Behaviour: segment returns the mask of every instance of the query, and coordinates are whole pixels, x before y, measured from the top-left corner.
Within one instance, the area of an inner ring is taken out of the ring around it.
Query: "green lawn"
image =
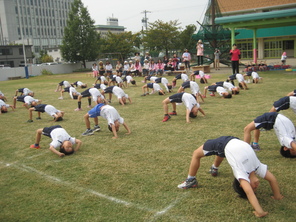
[[[185,120],[185,106],[177,106],[178,115],[172,117],[168,122],[162,123],[163,114],[162,101],[169,95],[161,96],[157,94],[141,97],[142,78],[136,77],[138,86],[124,89],[134,102],[122,107],[114,96],[111,105],[116,108],[132,130],[131,135],[125,135],[125,130],[122,126],[117,140],[112,139],[112,134],[107,128],[107,121],[99,117],[101,131],[89,137],[80,136],[85,130],[83,115],[88,111],[86,98],[82,100],[83,111],[74,112],[78,101],[72,100],[66,93],[63,100],[58,100],[59,93],[53,91],[61,80],[72,82],[79,80],[91,85],[95,80],[82,73],[74,74],[42,76],[26,79],[0,82],[0,89],[9,99],[8,103],[12,104],[15,89],[26,87],[34,91],[36,99],[41,99],[43,103],[50,104],[65,112],[64,121],[58,123],[72,136],[82,140],[83,144],[80,150],[73,155],[61,158],[49,151],[50,138],[43,136],[40,144],[41,150],[30,149],[29,145],[34,143],[36,129],[55,125],[47,114],[41,114],[42,120],[35,120],[37,113],[33,114],[34,123],[27,123],[29,116],[28,112],[19,101],[15,112],[10,111],[6,114],[0,115],[0,178],[0,221],[169,221],[253,221],[257,220],[252,213],[253,209],[247,200],[238,198],[231,186],[233,177],[231,169],[226,160],[220,167],[218,177],[212,177],[208,172],[214,157],[203,158],[197,177],[199,184],[198,189],[181,190],[176,187],[187,177],[192,152],[206,141],[224,135],[236,136],[243,139],[243,128],[256,117],[270,110],[274,102],[296,88],[296,72],[271,71],[258,74],[265,80],[262,84],[248,84],[249,89],[230,99],[208,96],[201,105],[205,112],[205,118],[200,115],[188,125]],[[266,221],[295,221],[296,195],[294,186],[296,182],[295,172],[296,160],[282,158],[279,153],[280,145],[273,130],[261,132],[260,143],[262,150],[256,153],[261,161],[269,166],[269,170],[277,177],[284,199],[280,201],[271,200],[272,193],[267,182],[262,180],[256,195],[264,210],[269,212],[268,216],[259,220]],[[227,74],[212,74],[209,83],[226,80]],[[296,123],[296,117],[291,109],[280,112]],[[168,76],[169,82],[174,77]],[[202,90],[205,85],[199,84]],[[179,79],[177,86],[182,83]]]

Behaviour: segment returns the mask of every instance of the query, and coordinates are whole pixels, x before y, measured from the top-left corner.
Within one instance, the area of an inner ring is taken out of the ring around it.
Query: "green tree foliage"
[[[64,30],[64,36],[61,47],[61,51],[63,59],[67,61],[74,62],[81,61],[84,67],[87,60],[94,60],[97,58],[98,52],[96,49],[98,48],[98,42],[99,36],[95,29],[94,24],[94,20],[92,20],[87,9],[80,0],[75,0],[72,4],[71,9],[68,16],[67,25]]]
[[[53,57],[49,55],[48,54],[46,50],[44,51],[45,50],[41,50],[40,53],[39,62],[44,63],[54,62],[53,61]]]
[[[193,38],[192,36],[196,31],[196,26],[194,25],[189,25],[180,33],[179,38],[179,40],[178,49],[182,51],[186,48],[187,49],[192,53],[196,51],[196,42]]]
[[[151,51],[165,51],[165,54],[168,55],[168,52],[176,49],[176,45],[178,45],[178,37],[180,33],[178,20],[166,22],[160,21],[162,20],[158,20],[153,23],[149,23],[149,26],[148,30],[144,32],[143,39],[143,43],[144,47],[149,49]]]
[[[135,47],[140,45],[140,40],[139,33],[133,34],[131,33],[133,32],[127,32],[116,34],[109,32],[106,38],[101,40],[100,43],[100,52],[104,55],[112,53],[113,54],[113,58],[116,58],[120,60],[123,60],[127,58],[137,51]]]

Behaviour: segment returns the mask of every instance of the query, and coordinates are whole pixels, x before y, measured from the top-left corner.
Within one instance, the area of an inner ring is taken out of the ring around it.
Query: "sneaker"
[[[96,125],[95,127],[94,125],[94,129],[91,129],[95,132],[100,131],[100,126]]]
[[[141,96],[146,96],[146,94],[142,94]]]
[[[178,188],[183,189],[193,188],[197,187],[198,183],[196,179],[197,178],[192,178],[190,179],[186,179],[183,183],[178,185]]]
[[[204,95],[201,96],[204,98],[206,98],[206,96]]]
[[[88,129],[81,135],[83,136],[87,136],[95,134],[94,133],[92,129]]]
[[[41,117],[37,117],[36,120],[41,120]]]
[[[215,96],[215,94],[210,94],[210,96]]]
[[[60,97],[57,99],[62,100],[63,100],[63,97]]]
[[[39,146],[35,146],[35,144],[33,144],[29,146],[31,147],[29,148],[35,149],[39,149],[41,147]]]
[[[254,151],[260,151],[261,150],[259,144],[252,144],[251,147],[252,147]]]
[[[30,119],[26,122],[32,122],[34,121]]]
[[[111,100],[107,100],[109,104],[110,102],[111,104]]]
[[[88,105],[87,108],[92,108],[92,106],[90,105]]]
[[[168,121],[171,117],[168,115],[164,116],[164,117],[162,121],[163,122],[164,122]]]
[[[172,111],[174,112],[170,112],[169,115],[177,115],[176,111]]]
[[[77,108],[73,111],[82,111],[82,109],[81,108]]]
[[[215,167],[211,166],[210,171],[211,175],[215,177],[218,175],[218,168],[213,168]]]

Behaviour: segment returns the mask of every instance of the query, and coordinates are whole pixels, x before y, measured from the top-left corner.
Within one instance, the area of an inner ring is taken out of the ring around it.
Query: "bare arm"
[[[270,185],[273,192],[273,194],[272,198],[276,200],[281,200],[284,196],[281,195],[277,180],[276,179],[274,175],[269,171],[267,170],[266,176],[263,178],[266,179],[268,181]]]
[[[249,182],[245,180],[241,179],[240,178],[240,183],[242,187],[245,192],[250,203],[253,207],[255,211],[253,211],[256,217],[263,217],[267,215],[269,213],[264,211],[259,203],[259,202]]]
[[[127,124],[124,122],[123,125],[127,131],[126,135],[127,134],[130,134],[131,132],[131,131]]]
[[[64,157],[65,155],[65,154],[58,151],[52,146],[50,146],[49,149],[54,153],[61,157]]]
[[[80,146],[81,148],[82,142],[82,141],[78,139],[75,140],[76,146],[74,150],[75,153],[77,150],[79,150]]]
[[[186,122],[189,123],[190,123],[190,113],[191,111],[187,109],[186,110]]]

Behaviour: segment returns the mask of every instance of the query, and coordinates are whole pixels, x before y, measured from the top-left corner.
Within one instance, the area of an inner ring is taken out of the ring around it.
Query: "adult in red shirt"
[[[238,48],[237,50],[237,45],[235,44],[233,44],[233,48],[230,50],[231,60],[233,74],[235,74],[239,73],[239,60],[241,56],[240,50]]]

